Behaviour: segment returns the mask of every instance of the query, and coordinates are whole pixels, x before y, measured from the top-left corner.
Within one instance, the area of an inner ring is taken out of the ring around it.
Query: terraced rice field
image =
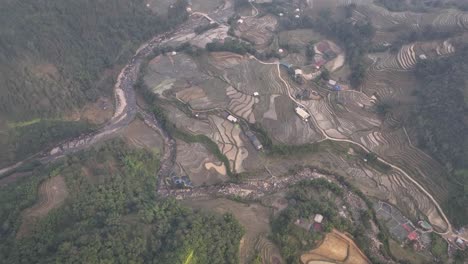
[[[420,29],[427,25],[430,25],[436,28],[443,29],[456,29],[468,30],[468,12],[463,12],[459,10],[453,9],[438,10],[431,13],[419,13],[407,11],[403,12],[392,12],[381,6],[376,5],[372,0],[308,0],[309,8],[316,9],[330,8],[333,9],[339,6],[345,6],[351,4],[356,4],[358,13],[355,17],[365,16],[369,18],[376,29],[387,29],[396,26],[401,25],[409,27],[413,29]]]
[[[144,122],[137,119],[137,120],[133,121],[130,125],[126,127],[122,133],[124,138],[131,144],[139,148],[145,148],[155,152],[160,153],[164,145],[162,138],[153,130],[144,124]]]
[[[300,257],[301,263],[305,264],[332,263],[357,264],[364,264],[371,263],[354,242],[353,240],[346,236],[346,235],[335,230],[330,233],[329,232],[318,248],[312,250],[304,254]]]
[[[251,123],[255,123],[255,117],[253,111],[254,103],[258,103],[259,99],[254,97],[255,96],[245,94],[238,91],[231,86],[226,89],[226,93],[230,100],[229,102],[228,109],[237,116],[241,117]]]
[[[365,94],[370,95],[374,94],[380,98],[380,100],[388,100],[394,98],[402,98],[411,94],[411,92],[417,84],[415,78],[411,73],[402,71],[393,71],[389,70],[379,71],[371,69],[367,71],[367,74],[365,80],[359,89],[365,93]]]
[[[255,91],[261,94],[287,94],[282,84],[277,75],[276,65],[268,65],[260,64],[258,61],[250,59],[243,59],[238,64],[228,68],[223,68],[224,72],[219,76],[222,76],[235,88],[241,92],[252,95]],[[219,65],[218,68],[222,68]]]
[[[244,18],[242,23],[237,23],[236,29],[235,31],[237,36],[243,39],[247,40],[253,44],[258,47],[265,47],[269,45],[272,41],[274,36],[274,32],[277,26],[278,22],[275,16],[271,15],[266,15],[259,17],[252,17]]]
[[[264,236],[260,236],[256,244],[255,245],[255,250],[258,251],[263,263],[267,263],[278,264],[284,263],[280,254],[279,250],[275,244],[274,244]]]
[[[423,152],[411,146],[410,145],[403,130],[399,129],[400,130],[389,130],[375,131],[368,134],[364,133],[355,135],[355,140],[361,143],[373,151],[382,156],[386,157],[394,163],[399,164],[412,174],[418,176],[419,181],[435,193],[438,193],[441,200],[444,200],[447,189],[444,176],[445,174],[442,166]]]
[[[331,162],[330,166],[336,169],[342,170],[344,175],[367,195],[386,201],[396,206],[412,219],[419,219],[420,214],[426,215],[432,224],[442,231],[446,229],[446,224],[441,216],[437,211],[433,203],[428,199],[426,195],[405,177],[400,173],[396,171],[383,172],[377,171],[361,160],[347,159],[331,154],[326,156]],[[414,203],[415,199],[419,203]]]
[[[179,87],[185,87],[190,86],[191,83],[201,83],[210,78],[198,70],[197,65],[189,56],[182,54],[178,54],[174,56],[170,55],[161,55],[151,60],[148,66],[148,72],[144,78],[145,83],[155,94],[163,95],[164,91]]]
[[[435,42],[422,42],[405,45],[401,48],[397,54],[389,53],[390,52],[382,53],[370,54],[369,57],[374,63],[370,71],[407,71],[413,69],[416,65],[418,61],[429,58],[433,58],[439,56],[443,56],[451,54],[455,52],[455,48],[448,39],[444,41]],[[421,57],[425,55],[425,58]]]
[[[23,237],[29,234],[30,231],[32,231],[33,226],[36,221],[44,217],[53,209],[57,208],[64,202],[68,195],[68,190],[64,178],[61,176],[56,176],[47,180],[40,185],[38,192],[38,201],[32,207],[25,209],[22,213],[22,222],[20,227],[17,233],[17,238]]]
[[[317,42],[323,39],[324,37],[318,33],[310,29],[294,29],[296,30],[281,31],[278,35],[278,41],[280,46],[294,45],[295,46],[304,47],[310,43],[311,42]]]
[[[201,134],[206,135],[210,135],[214,133],[212,126],[209,120],[203,119],[197,119],[188,117],[185,113],[181,111],[177,108],[173,106],[166,106],[168,119],[177,127],[189,133],[196,135]]]
[[[176,164],[175,168],[178,173],[177,174],[182,176],[187,175],[191,180],[194,186],[208,185],[220,183],[228,180],[226,169],[223,163],[216,159],[201,143],[194,143],[190,144],[179,140],[177,140],[177,145]]]
[[[294,113],[294,108],[295,106],[288,97],[275,95],[274,101],[269,100],[268,105],[270,106],[265,110],[266,118],[259,121],[273,139],[279,142],[287,144],[303,144],[316,141],[321,139],[321,135],[309,123],[305,122]],[[264,115],[262,114],[258,116]]]
[[[222,153],[226,156],[230,163],[233,172],[238,173],[244,172],[245,170],[242,163],[249,155],[246,145],[250,143],[244,141],[241,137],[242,132],[240,128],[237,124],[234,124],[227,120],[217,116],[212,115],[214,116],[210,116],[210,121],[215,125],[216,129],[216,133],[212,135],[213,139],[218,146]]]

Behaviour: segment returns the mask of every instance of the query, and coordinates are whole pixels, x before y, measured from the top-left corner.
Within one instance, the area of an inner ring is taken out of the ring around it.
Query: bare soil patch
[[[68,195],[68,190],[64,178],[61,176],[56,176],[47,180],[40,185],[38,193],[38,200],[36,204],[31,207],[24,210],[22,214],[22,223],[19,229],[17,234],[17,238],[21,238],[29,234],[32,229],[33,224],[40,219],[45,217],[52,209],[57,208],[63,203]]]
[[[81,120],[85,120],[93,124],[99,125],[104,123],[112,117],[113,113],[113,106],[112,102],[109,98],[105,97],[100,97],[96,102],[87,104],[81,111],[80,118]]]
[[[32,70],[35,75],[42,78],[45,77],[56,79],[59,75],[59,73],[57,67],[53,64],[47,63],[43,63],[45,64],[40,64],[33,66]]]

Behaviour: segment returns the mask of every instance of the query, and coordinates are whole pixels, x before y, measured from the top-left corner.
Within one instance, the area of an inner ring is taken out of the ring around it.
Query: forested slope
[[[413,114],[412,122],[418,133],[418,142],[420,146],[443,163],[451,173],[451,197],[446,206],[449,214],[454,220],[454,224],[467,224],[468,212],[466,206],[468,202],[468,86],[468,75],[468,45],[462,43],[458,48],[458,52],[453,56],[435,60],[425,61],[418,64],[416,74],[421,83],[416,94],[418,101]]]
[[[21,132],[16,131],[16,122],[37,119],[32,127],[20,126],[33,131],[38,127],[43,128],[48,125],[47,130],[66,125],[60,123],[65,115],[104,94],[111,95],[112,88],[119,65],[125,64],[138,46],[153,35],[166,30],[185,18],[176,14],[185,14],[177,7],[185,7],[182,2],[170,11],[169,18],[156,16],[147,8],[142,0],[103,0],[99,1],[81,0],[67,1],[49,0],[26,0],[22,1],[4,0],[0,6],[0,131],[5,137],[0,143],[0,163],[10,163],[26,156],[15,152],[17,148],[22,148],[23,139],[17,137]],[[43,134],[43,142],[62,139],[76,134],[67,132],[54,135]],[[35,151],[47,145],[33,142]],[[55,121],[39,125],[44,119]],[[115,68],[114,75],[109,73],[111,68]]]
[[[2,201],[0,205],[0,258],[2,263],[171,263],[238,263],[239,242],[244,230],[231,214],[217,215],[198,212],[184,207],[174,200],[158,197],[156,191],[157,178],[156,173],[159,166],[158,155],[141,150],[130,149],[120,141],[112,141],[98,148],[76,154],[60,164],[38,170],[32,175],[0,189],[0,197]],[[67,199],[60,207],[51,211],[44,218],[34,221],[28,232],[24,232],[18,237],[21,222],[25,221],[24,210],[36,203],[36,192],[38,184],[46,179],[57,176],[64,177],[68,191]]]

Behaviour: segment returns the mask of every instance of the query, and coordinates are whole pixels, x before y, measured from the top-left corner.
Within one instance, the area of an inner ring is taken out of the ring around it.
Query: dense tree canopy
[[[455,224],[459,225],[467,223],[468,213],[466,206],[468,202],[468,126],[467,120],[468,102],[468,89],[466,84],[468,80],[466,73],[468,72],[468,46],[458,46],[458,52],[453,56],[435,60],[423,61],[417,65],[416,74],[421,83],[416,93],[418,100],[413,116],[411,124],[416,127],[420,146],[429,152],[448,168],[452,174],[451,181],[451,196],[446,207]]]
[[[6,263],[174,263],[218,263],[238,263],[239,242],[242,235],[242,228],[232,216],[228,214],[222,216],[196,212],[182,206],[174,200],[156,196],[156,180],[155,173],[158,168],[158,156],[145,151],[128,149],[121,141],[114,141],[99,148],[70,157],[62,164],[40,171],[34,176],[0,190],[1,203],[0,214],[2,240],[0,244],[0,259]],[[60,175],[65,178],[69,191],[69,196],[61,207],[50,212],[47,216],[36,223],[31,233],[20,239],[15,238],[21,220],[20,212],[34,203],[37,183],[50,176]],[[83,165],[93,175],[83,174]]]

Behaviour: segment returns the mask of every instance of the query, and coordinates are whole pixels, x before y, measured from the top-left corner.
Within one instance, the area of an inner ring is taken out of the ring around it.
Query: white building
[[[239,120],[235,117],[231,115],[228,115],[227,117],[227,121],[228,120],[233,123],[237,123],[238,121]]]
[[[334,86],[338,83],[334,80],[329,79],[331,80],[328,81],[328,85],[329,84],[333,86]]]
[[[323,219],[323,215],[319,214],[316,214],[314,218],[314,222],[317,223],[322,223]]]
[[[300,69],[295,69],[295,71],[294,72],[296,77],[302,76],[303,75],[303,71]]]
[[[259,93],[258,92],[254,92],[253,95],[254,97],[258,97],[259,95]]]
[[[304,109],[300,107],[296,107],[295,110],[296,114],[300,117],[305,121],[310,117],[309,113],[307,113]]]
[[[238,24],[242,24],[244,22],[243,19],[239,19],[237,22]]]

